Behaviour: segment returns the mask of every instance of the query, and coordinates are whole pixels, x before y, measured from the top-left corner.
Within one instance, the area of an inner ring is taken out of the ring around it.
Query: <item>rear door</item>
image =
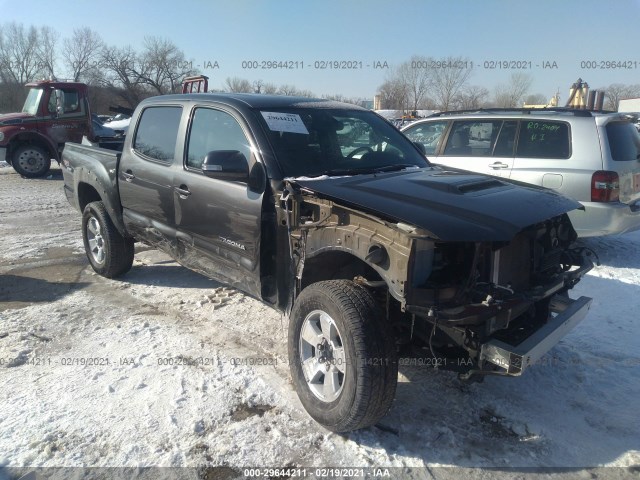
[[[263,168],[256,156],[258,149],[248,126],[236,112],[223,108],[201,107],[195,106],[192,111],[184,148],[185,152],[182,168],[176,169],[173,181],[173,191],[180,260],[183,264],[261,298],[260,279],[260,267],[261,217],[264,185],[252,186],[245,183],[215,179],[205,176],[202,171],[203,158],[211,151],[232,150],[241,152],[248,161],[250,170]]]
[[[172,166],[176,157],[176,146],[182,110],[181,106],[151,106],[144,109],[139,118],[130,147],[122,156],[118,173],[118,180],[124,220],[128,230],[138,237],[163,250],[171,252],[175,245],[176,234],[172,184],[173,178]]]
[[[591,150],[595,155],[580,155],[575,158],[581,158],[582,162],[577,162],[572,159],[573,154],[571,125],[567,121],[540,119],[521,119],[515,159],[511,174],[512,179],[541,186],[559,191],[579,201],[586,201],[591,175],[601,163],[600,156],[590,143],[596,140],[595,129],[590,134],[583,129],[590,126],[593,130],[593,122],[582,122],[580,131],[573,132],[573,138],[581,138],[581,145],[575,145],[582,152]],[[578,188],[578,184],[583,186],[584,191]],[[577,131],[581,125],[575,125]],[[591,159],[598,161],[595,165]]]

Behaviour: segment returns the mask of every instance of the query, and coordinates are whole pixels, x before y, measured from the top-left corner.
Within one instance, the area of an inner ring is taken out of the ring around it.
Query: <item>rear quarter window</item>
[[[563,122],[540,120],[529,120],[521,123],[516,156],[520,157],[559,159],[565,159],[569,158],[571,154],[570,141],[570,132],[569,125]]]
[[[634,161],[638,159],[640,154],[640,135],[634,126],[628,122],[611,122],[606,125],[606,132],[612,159],[615,161]]]
[[[173,161],[177,139],[179,125],[182,112],[182,107],[150,107],[145,109],[142,113],[138,125],[133,143],[133,149],[138,153],[150,159],[168,163]]]

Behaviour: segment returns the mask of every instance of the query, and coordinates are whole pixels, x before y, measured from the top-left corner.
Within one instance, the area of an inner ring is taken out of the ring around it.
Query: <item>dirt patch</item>
[[[267,412],[275,408],[271,405],[257,405],[251,406],[245,403],[242,403],[237,407],[231,415],[232,421],[242,421],[253,416],[261,417]]]
[[[492,437],[501,438],[517,438],[520,436],[504,423],[505,418],[497,414],[491,409],[483,409],[480,414],[480,420],[485,428],[487,429]]]

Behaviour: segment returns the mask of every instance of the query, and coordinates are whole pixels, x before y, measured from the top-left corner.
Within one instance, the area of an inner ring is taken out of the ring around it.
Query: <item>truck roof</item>
[[[87,87],[86,83],[66,81],[44,80],[39,81],[30,82],[25,85],[27,87],[44,87],[48,86],[55,87],[60,87],[62,88],[67,87],[78,88],[78,89]]]
[[[273,95],[238,93],[196,93],[194,94],[187,94],[165,95],[153,97],[144,100],[140,105],[145,105],[178,101],[215,102],[222,103],[237,107],[264,108],[294,108],[298,107],[317,108],[326,108],[360,110],[367,110],[359,106],[325,99],[293,96]]]

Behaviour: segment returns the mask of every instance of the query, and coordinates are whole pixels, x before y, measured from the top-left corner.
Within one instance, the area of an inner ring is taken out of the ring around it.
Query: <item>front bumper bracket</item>
[[[493,339],[482,345],[480,352],[480,360],[488,362],[505,370],[503,374],[511,376],[519,376],[526,369],[532,365],[554,346],[585,317],[590,307],[592,299],[587,297],[581,297],[575,300],[559,295],[555,295],[551,298],[550,309],[552,315],[548,322],[519,344],[514,346],[499,340]]]

